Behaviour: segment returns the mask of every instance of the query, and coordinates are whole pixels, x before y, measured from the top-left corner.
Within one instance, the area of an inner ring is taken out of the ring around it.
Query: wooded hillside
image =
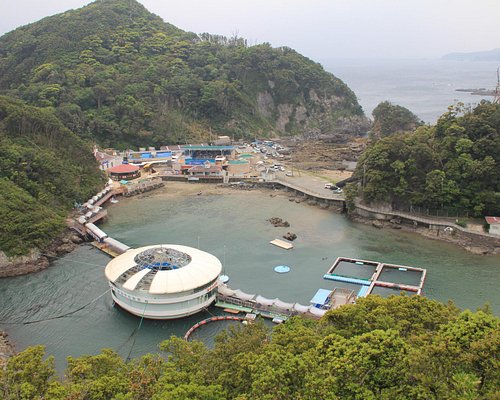
[[[393,135],[380,139],[367,149],[360,159],[355,174],[358,183],[354,191],[368,203],[383,202],[398,207],[411,205],[425,207],[431,209],[448,209],[461,215],[500,215],[500,105],[484,101],[473,110],[466,109],[460,105],[452,107],[440,117],[435,126],[421,126],[413,132]]]
[[[207,139],[210,131],[237,137],[306,133],[332,135],[357,132],[366,128],[366,120],[353,92],[340,80],[315,63],[289,48],[273,48],[268,44],[249,46],[242,38],[185,32],[163,21],[134,0],[100,0],[80,9],[66,12],[17,29],[0,38],[0,90],[36,106],[53,108],[66,126],[85,139],[95,140],[105,146],[121,147],[193,142]]]
[[[0,249],[10,255],[24,254],[33,247],[41,248],[45,245],[63,229],[66,213],[74,206],[75,202],[82,202],[99,190],[103,182],[103,177],[98,169],[90,147],[64,126],[51,110],[32,107],[0,95]]]

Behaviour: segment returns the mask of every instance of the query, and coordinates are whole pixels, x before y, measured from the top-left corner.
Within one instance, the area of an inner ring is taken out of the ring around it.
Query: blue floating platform
[[[290,267],[288,266],[283,265],[279,265],[274,268],[274,271],[278,273],[286,273],[290,271]]]

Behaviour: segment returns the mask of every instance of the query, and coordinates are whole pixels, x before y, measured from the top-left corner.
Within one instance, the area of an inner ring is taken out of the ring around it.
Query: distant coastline
[[[472,94],[470,95],[487,96],[495,96],[496,94],[495,90],[491,89],[481,88],[471,89],[473,88],[466,89],[462,89],[458,88],[460,89],[455,89],[455,91],[460,92],[466,92]]]
[[[443,60],[466,61],[500,61],[500,48],[490,50],[486,51],[470,52],[457,52],[445,54],[442,58]]]

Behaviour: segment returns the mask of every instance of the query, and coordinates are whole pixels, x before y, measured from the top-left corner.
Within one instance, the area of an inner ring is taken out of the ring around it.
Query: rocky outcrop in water
[[[8,257],[4,252],[0,251],[0,278],[24,275],[40,271],[49,267],[50,263],[49,258],[54,257],[58,257],[71,252],[75,249],[78,244],[82,243],[83,239],[77,235],[69,231],[67,231],[60,237],[54,240],[50,246],[42,252],[38,249],[32,249],[27,256],[12,257]]]
[[[294,241],[297,237],[298,236],[294,233],[288,232],[284,235],[283,234],[283,238],[289,241]]]
[[[273,217],[267,220],[268,221],[275,227],[288,227],[290,226],[289,222],[277,217]]]

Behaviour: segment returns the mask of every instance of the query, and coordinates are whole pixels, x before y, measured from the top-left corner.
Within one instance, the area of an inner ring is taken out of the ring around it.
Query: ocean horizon
[[[468,106],[474,107],[483,99],[492,101],[494,97],[473,95],[468,92],[461,92],[456,89],[494,89],[497,82],[496,72],[500,63],[487,61],[458,61],[438,59],[343,59],[325,58],[317,61],[321,63],[325,70],[332,73],[344,82],[354,91],[367,117],[372,118],[372,111],[381,102],[387,100],[394,104],[406,107],[426,123],[434,124],[441,115],[446,112],[449,106],[461,102]]]

